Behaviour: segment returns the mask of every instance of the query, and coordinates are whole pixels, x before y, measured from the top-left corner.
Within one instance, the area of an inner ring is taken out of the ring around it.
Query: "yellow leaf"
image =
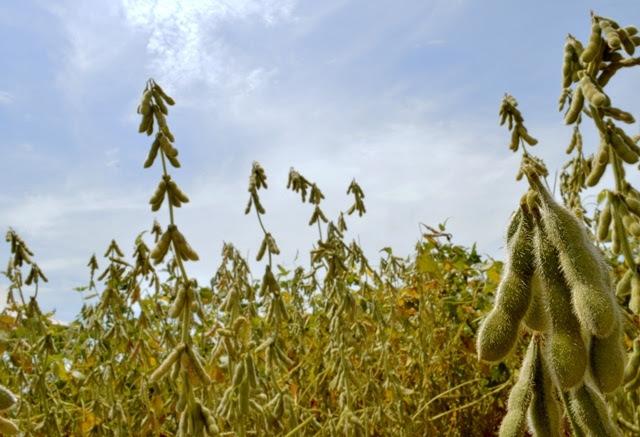
[[[87,435],[98,423],[98,420],[92,412],[87,410],[83,410],[83,418],[80,424],[81,432],[83,435]]]

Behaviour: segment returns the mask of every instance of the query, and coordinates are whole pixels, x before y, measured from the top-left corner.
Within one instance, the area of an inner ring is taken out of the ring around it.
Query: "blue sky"
[[[345,189],[354,176],[366,192],[367,216],[350,220],[350,237],[357,238],[375,261],[378,249],[391,245],[398,254],[410,254],[419,236],[418,223],[436,224],[445,220],[456,241],[469,246],[476,241],[481,252],[500,257],[504,224],[526,186],[513,180],[520,159],[507,149],[508,133],[496,123],[498,106],[504,91],[516,95],[531,133],[541,140],[535,151],[555,170],[566,160],[563,151],[571,133],[556,110],[564,39],[568,31],[584,41],[588,37],[590,8],[623,24],[640,25],[640,9],[635,1],[393,1],[198,0],[46,1],[0,2],[0,132],[0,230],[13,226],[29,243],[51,281],[41,292],[43,308],[56,309],[58,318],[69,321],[81,306],[73,287],[87,282],[86,262],[93,252],[101,254],[113,237],[130,253],[134,237],[157,218],[166,225],[166,210],[154,215],[146,204],[159,179],[158,169],[142,169],[150,140],[137,132],[136,106],[146,79],[153,76],[177,101],[169,119],[184,166],[173,175],[193,200],[177,213],[177,221],[202,258],[189,269],[203,281],[216,269],[223,240],[234,243],[245,253],[255,255],[261,236],[254,216],[243,216],[248,174],[253,160],[263,163],[271,185],[264,197],[267,224],[281,245],[281,264],[307,263],[307,253],[317,236],[306,224],[311,209],[285,188],[289,168],[293,166],[324,190],[326,211],[332,217],[350,204]],[[640,115],[637,70],[621,73],[609,91],[615,105]]]

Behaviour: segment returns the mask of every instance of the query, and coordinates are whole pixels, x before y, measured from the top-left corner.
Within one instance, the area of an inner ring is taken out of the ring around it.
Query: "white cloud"
[[[64,227],[74,228],[77,223],[78,218],[83,219],[80,215],[94,213],[116,213],[120,211],[142,210],[146,202],[145,195],[141,192],[126,195],[102,191],[85,191],[79,190],[74,193],[61,192],[57,193],[50,191],[45,193],[14,198],[10,197],[0,198],[0,223],[4,223],[18,227],[27,231],[32,235],[37,235],[44,237],[46,233],[55,234]]]
[[[273,25],[290,17],[294,2],[287,0],[236,0],[232,1],[212,0],[122,0],[126,20],[134,29],[149,33],[147,49],[153,61],[151,67],[164,82],[174,86],[203,80],[212,84],[238,76],[233,53],[223,38],[218,34],[217,29],[222,22],[252,19],[257,19],[267,25]],[[242,72],[249,86],[255,86],[255,75],[260,71],[259,67]]]

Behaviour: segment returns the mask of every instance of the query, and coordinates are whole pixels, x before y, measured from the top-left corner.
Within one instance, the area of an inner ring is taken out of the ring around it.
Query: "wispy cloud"
[[[219,32],[222,22],[238,22],[246,20],[254,20],[268,26],[290,18],[294,1],[286,0],[241,0],[231,1],[209,0],[123,0],[122,4],[127,21],[134,29],[148,34],[147,50],[153,59],[151,69],[172,86],[199,81],[215,83],[237,77],[237,69],[235,55]],[[249,86],[255,86],[257,76],[261,71],[259,67],[241,73]]]
[[[122,211],[144,210],[145,196],[142,190],[132,194],[116,193],[105,191],[86,191],[78,189],[74,192],[50,192],[25,196],[0,198],[0,223],[12,224],[31,233],[45,238],[50,231],[54,234],[69,226],[72,228],[83,220],[82,214],[101,213],[116,214]]]
[[[11,104],[14,100],[13,95],[8,92],[0,90],[0,104],[5,105]]]

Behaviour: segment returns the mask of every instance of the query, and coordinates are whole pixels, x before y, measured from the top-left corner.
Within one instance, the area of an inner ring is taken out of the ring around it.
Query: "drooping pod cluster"
[[[566,412],[584,435],[616,435],[616,428],[603,405],[600,393],[610,393],[623,383],[625,352],[623,346],[622,316],[616,303],[608,266],[588,235],[582,223],[570,212],[555,201],[536,175],[527,174],[532,186],[513,215],[507,231],[508,258],[493,308],[481,325],[478,337],[478,353],[481,360],[496,361],[502,359],[512,350],[518,337],[521,322],[534,333],[521,367],[519,378],[510,395],[508,409],[500,430],[501,437],[523,435],[527,423],[532,434],[537,436],[562,435],[559,398],[566,396],[571,406]],[[600,434],[606,429],[609,434]]]
[[[507,94],[503,99],[499,112],[501,126],[508,122],[508,128],[512,133],[510,146],[510,150],[517,151],[520,144],[521,140],[532,146],[536,145],[538,141],[529,134],[523,123],[524,119],[521,113],[517,108],[517,101],[511,96]]]

